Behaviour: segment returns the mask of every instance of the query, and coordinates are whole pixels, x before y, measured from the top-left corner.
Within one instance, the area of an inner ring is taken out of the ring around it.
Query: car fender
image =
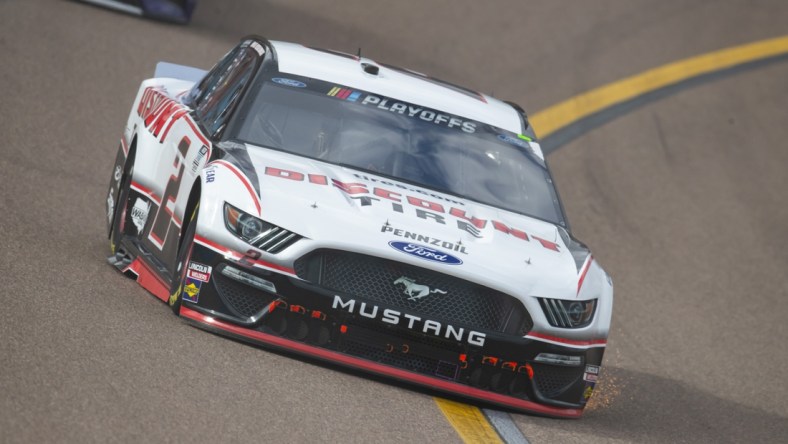
[[[243,211],[256,217],[261,217],[261,206],[260,199],[245,174],[235,165],[222,159],[209,162],[200,174],[201,185],[200,208],[200,214],[196,231],[198,239],[205,239],[238,253],[247,253],[252,247],[230,233],[225,225],[224,214],[224,206],[226,202]]]

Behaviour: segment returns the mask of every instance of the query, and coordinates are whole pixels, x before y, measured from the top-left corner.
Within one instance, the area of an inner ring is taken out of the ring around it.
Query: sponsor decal
[[[110,188],[109,193],[107,199],[107,205],[108,211],[107,215],[109,223],[113,223],[112,222],[114,211],[114,192],[112,188]]]
[[[483,236],[480,230],[473,225],[463,221],[458,221],[458,228],[465,231],[473,236],[477,238],[482,238]]]
[[[453,251],[468,255],[464,245],[459,241],[455,243],[445,241],[435,238],[400,229],[397,229],[387,223],[382,226],[381,231],[383,233],[390,233],[396,236],[401,237],[419,242],[425,243],[429,245]]]
[[[580,402],[582,404],[586,404],[591,397],[593,393],[594,389],[594,384],[592,383],[587,383],[582,395]]]
[[[263,174],[281,179],[307,183],[317,186],[331,186],[354,199],[365,199],[362,204],[388,207],[391,211],[401,214],[410,213],[421,219],[430,220],[442,225],[453,222],[459,230],[464,231],[476,237],[481,237],[481,231],[490,225],[496,231],[527,242],[531,242],[551,251],[559,252],[560,244],[531,234],[496,219],[479,219],[460,207],[465,203],[441,196],[430,191],[386,180],[359,174],[354,175],[363,182],[346,183],[320,174],[308,174],[297,171],[274,167],[266,167]]]
[[[203,282],[208,282],[210,279],[212,268],[213,267],[202,264],[194,262],[190,262],[188,266],[187,273],[187,277]]]
[[[599,366],[591,365],[586,365],[583,379],[587,382],[596,383],[598,379],[600,368]]]
[[[409,296],[408,300],[414,301],[432,294],[447,294],[446,291],[439,289],[432,289],[426,285],[417,284],[414,279],[402,276],[394,281],[395,286],[399,284],[404,285],[404,294]]]
[[[474,346],[484,346],[486,335],[485,333],[459,327],[455,327],[451,325],[390,309],[383,309],[371,303],[363,302],[357,305],[357,301],[353,299],[344,299],[336,294],[332,303],[332,309],[340,309],[364,317],[381,321],[381,322],[438,337],[467,343]]]
[[[118,182],[120,179],[122,175],[122,170],[120,166],[119,165],[115,167],[114,173],[113,175],[115,182]]]
[[[387,97],[370,94],[338,86],[333,86],[326,95],[351,102],[356,102],[360,100],[360,104],[366,106],[403,115],[450,128],[455,128],[463,131],[467,133],[476,133],[476,122],[465,120],[453,115],[442,113],[438,111],[407,103],[395,100]]]
[[[500,134],[496,137],[502,141],[509,144],[524,148],[528,148],[529,147],[527,143],[523,140],[516,138],[504,134]]]
[[[174,123],[188,114],[188,109],[179,103],[166,96],[164,91],[159,88],[148,87],[143,93],[142,98],[137,109],[137,114],[142,118],[145,128],[162,143]]]
[[[208,153],[208,149],[206,145],[202,145],[194,159],[192,163],[192,173],[196,173],[202,160],[206,155]]]
[[[199,298],[199,294],[202,283],[203,282],[187,277],[186,282],[183,289],[182,299],[190,302],[197,303]]]
[[[300,81],[292,79],[286,78],[282,78],[278,77],[271,80],[274,82],[285,86],[301,88],[305,88],[307,85],[304,83]]]
[[[355,91],[350,89],[337,87],[333,87],[326,95],[334,97],[347,101],[354,102],[363,94],[359,91]]]
[[[205,171],[206,177],[206,183],[211,183],[215,181],[215,169],[216,168],[212,167]]]
[[[463,263],[462,260],[449,254],[433,248],[422,245],[406,242],[393,241],[389,242],[389,246],[401,252],[423,259],[435,262],[443,263],[449,265],[459,265]]]
[[[476,130],[476,123],[472,121],[466,121],[457,117],[421,107],[408,104],[383,97],[367,94],[361,102],[362,105],[373,106],[380,109],[398,113],[413,118],[418,118],[424,121],[445,126],[449,128],[456,128],[468,133],[474,133]]]
[[[135,202],[135,203],[131,209],[131,217],[134,224],[137,229],[137,233],[142,233],[144,227],[148,217],[151,204],[144,199],[138,197]]]
[[[260,43],[253,41],[250,43],[250,47],[254,49],[258,54],[259,56],[263,55],[265,51],[263,47]]]

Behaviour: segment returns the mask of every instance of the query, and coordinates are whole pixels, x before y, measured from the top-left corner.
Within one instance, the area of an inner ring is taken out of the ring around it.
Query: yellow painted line
[[[503,443],[499,436],[480,409],[476,407],[461,403],[438,398],[433,398],[444,415],[460,436],[463,441],[468,444],[483,443]]]
[[[637,97],[649,92],[701,75],[733,67],[744,63],[788,53],[788,35],[716,51],[670,63],[589,91],[547,108],[532,115],[528,118],[541,139],[581,119],[601,110]]]
[[[581,94],[529,116],[529,120],[541,139],[585,117],[614,105],[630,100],[647,93],[688,79],[754,61],[788,53],[788,35],[725,49],[682,60],[664,65]],[[472,406],[439,398],[433,398],[441,411],[465,443],[503,443],[495,430],[479,408]]]

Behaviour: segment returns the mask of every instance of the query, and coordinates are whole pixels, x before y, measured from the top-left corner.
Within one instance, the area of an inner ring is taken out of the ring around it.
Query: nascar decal
[[[199,150],[197,154],[193,160],[191,165],[192,173],[196,174],[198,170],[203,159],[205,158],[209,151],[208,146],[202,145]]]
[[[179,103],[166,96],[164,92],[152,87],[148,87],[144,92],[137,109],[137,113],[142,119],[146,128],[161,142],[165,139],[168,132],[175,122],[188,114],[188,109]],[[165,124],[169,121],[169,123],[165,129]]]
[[[210,166],[204,170],[205,174],[205,182],[207,183],[211,183],[215,181],[215,177],[216,169],[215,165],[211,165],[213,166]]]
[[[190,262],[187,271],[187,277],[195,279],[201,282],[209,282],[212,271],[212,267],[202,264],[195,262]]]
[[[586,365],[583,380],[589,382],[593,383],[597,382],[600,368],[599,366],[590,365]]]
[[[182,296],[183,300],[195,303],[197,303],[199,299],[199,295],[200,289],[202,282],[189,278],[187,278],[185,284],[183,288],[183,292]]]
[[[586,404],[591,397],[593,393],[595,385],[595,383],[591,383],[587,382],[583,391],[580,401],[581,404]]]
[[[459,252],[467,255],[468,253],[461,241],[456,242],[456,243],[444,241],[436,238],[423,235],[401,229],[397,229],[387,223],[382,226],[381,231],[383,233],[389,233],[399,237],[425,243],[431,246],[439,247],[453,251]]]
[[[558,244],[531,234],[500,221],[480,219],[467,214],[465,210],[426,198],[438,196],[425,190],[414,188],[409,188],[393,182],[371,178],[363,175],[357,176],[368,180],[373,183],[379,183],[384,186],[373,186],[367,183],[355,182],[347,183],[318,174],[306,174],[297,171],[271,167],[266,167],[263,174],[283,179],[309,183],[318,186],[333,186],[353,199],[358,200],[361,205],[388,205],[392,211],[403,214],[407,211],[414,213],[416,217],[446,225],[448,219],[454,221],[459,229],[477,237],[481,237],[481,231],[490,223],[495,230],[527,242],[532,239],[546,249],[559,252]],[[400,188],[422,194],[422,197],[406,194]]]
[[[337,87],[333,87],[326,95],[353,102],[355,102],[363,93],[359,91],[355,91],[350,89]]]
[[[114,213],[114,206],[115,204],[113,196],[114,192],[112,188],[111,187],[107,198],[107,208],[108,213],[107,215],[109,223],[112,223],[112,221]]]
[[[242,48],[251,48],[259,55],[257,56],[262,56],[264,55],[266,50],[265,49],[261,44],[255,41],[253,41],[247,40],[240,44],[241,49]]]
[[[333,86],[326,95],[351,102],[355,102],[359,101],[360,105],[375,107],[379,109],[398,113],[412,118],[416,118],[439,125],[459,129],[467,133],[472,133],[476,132],[476,122],[465,120],[458,117],[437,111],[385,97],[354,90],[337,86]]]
[[[586,404],[592,395],[599,375],[600,367],[593,365],[586,365],[584,370],[584,374],[583,379],[585,382],[585,387],[582,394],[580,401],[581,404]]]
[[[202,264],[194,262],[190,262],[187,270],[187,274],[182,295],[183,300],[195,303],[197,303],[199,299],[199,295],[202,284],[208,282],[210,278],[212,267]]]
[[[137,229],[137,233],[142,233],[144,227],[148,217],[151,203],[142,198],[138,197],[135,202],[131,210],[131,217],[134,224]]]
[[[496,137],[502,141],[509,144],[524,148],[529,148],[528,142],[527,144],[525,140],[520,140],[519,138],[515,138],[504,134],[500,134]],[[523,137],[528,137],[526,136],[520,136]]]

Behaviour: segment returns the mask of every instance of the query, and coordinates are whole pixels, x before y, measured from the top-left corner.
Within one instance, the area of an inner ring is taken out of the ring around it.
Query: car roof
[[[309,48],[299,44],[279,41],[270,41],[276,52],[279,72],[308,77],[342,85],[397,99],[492,125],[519,134],[522,130],[522,121],[519,112],[509,105],[500,100],[410,71],[378,63],[372,60],[338,52]],[[364,62],[379,67],[379,72],[375,74],[366,73],[362,65]]]

